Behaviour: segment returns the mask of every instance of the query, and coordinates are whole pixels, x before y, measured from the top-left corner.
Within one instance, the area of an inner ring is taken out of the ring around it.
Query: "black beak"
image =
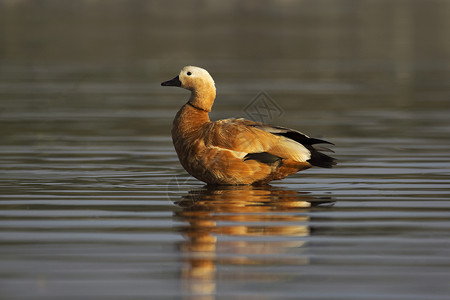
[[[181,81],[179,80],[179,76],[176,76],[176,77],[168,81],[163,82],[162,81],[161,86],[175,86],[180,87],[181,85]]]

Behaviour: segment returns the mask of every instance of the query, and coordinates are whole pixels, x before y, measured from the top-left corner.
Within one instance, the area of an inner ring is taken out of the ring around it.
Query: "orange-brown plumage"
[[[173,122],[172,137],[177,154],[182,165],[188,173],[200,180],[212,185],[229,184],[235,185],[242,184],[252,184],[256,185],[265,184],[272,180],[277,180],[316,165],[324,167],[330,167],[335,164],[335,160],[315,149],[314,144],[327,142],[309,137],[299,132],[285,128],[269,126],[264,124],[243,119],[228,119],[211,122],[208,114],[211,110],[216,94],[214,81],[207,71],[198,67],[188,66],[183,68],[178,76],[171,80],[162,83],[163,86],[179,86],[191,91],[191,96],[186,104],[179,110]]]

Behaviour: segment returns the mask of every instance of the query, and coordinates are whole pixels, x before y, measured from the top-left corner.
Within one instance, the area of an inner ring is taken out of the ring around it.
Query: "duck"
[[[162,82],[160,86],[167,86],[180,87],[191,92],[188,100],[177,113],[174,119],[171,133],[174,146],[181,165],[190,175],[211,186],[230,185],[249,185],[258,186],[265,185],[274,180],[280,180],[288,176],[313,167],[332,168],[336,163],[336,159],[321,152],[333,151],[317,144],[333,144],[324,140],[312,138],[298,131],[280,126],[274,126],[242,118],[232,118],[214,121],[210,120],[209,115],[216,97],[216,89],[214,80],[207,70],[194,66],[184,66],[179,74],[170,80]]]

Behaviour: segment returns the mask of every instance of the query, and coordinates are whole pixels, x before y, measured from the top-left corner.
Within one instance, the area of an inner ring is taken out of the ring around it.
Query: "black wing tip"
[[[316,138],[312,138],[298,131],[297,131],[287,128],[279,126],[272,126],[261,124],[253,124],[248,126],[256,127],[266,127],[279,130],[278,132],[274,131],[266,130],[267,131],[275,135],[282,136],[286,137],[300,143],[304,145],[325,144],[335,145],[334,143],[320,139]],[[262,129],[265,130],[264,128]]]
[[[334,143],[320,139],[314,138],[309,137],[299,132],[295,131],[289,131],[285,132],[275,133],[272,134],[279,135],[289,138],[304,145],[308,145],[309,146],[317,144],[327,144],[334,145]]]
[[[332,145],[334,146],[335,144],[331,142],[315,138],[309,138],[309,143],[310,145],[321,144],[327,144]]]

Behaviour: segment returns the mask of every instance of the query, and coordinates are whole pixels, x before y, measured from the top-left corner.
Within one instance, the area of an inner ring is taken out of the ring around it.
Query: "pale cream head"
[[[198,89],[206,88],[211,86],[215,88],[215,84],[213,79],[209,73],[204,69],[198,67],[192,66],[185,66],[181,71],[179,75],[179,79],[181,82],[181,87],[192,91]]]
[[[213,104],[216,94],[215,84],[213,79],[209,73],[204,69],[198,67],[192,66],[185,66],[181,71],[178,76],[171,80],[166,82],[161,83],[164,86],[178,86],[186,89],[192,91],[189,101],[190,104],[195,107],[209,112]]]

